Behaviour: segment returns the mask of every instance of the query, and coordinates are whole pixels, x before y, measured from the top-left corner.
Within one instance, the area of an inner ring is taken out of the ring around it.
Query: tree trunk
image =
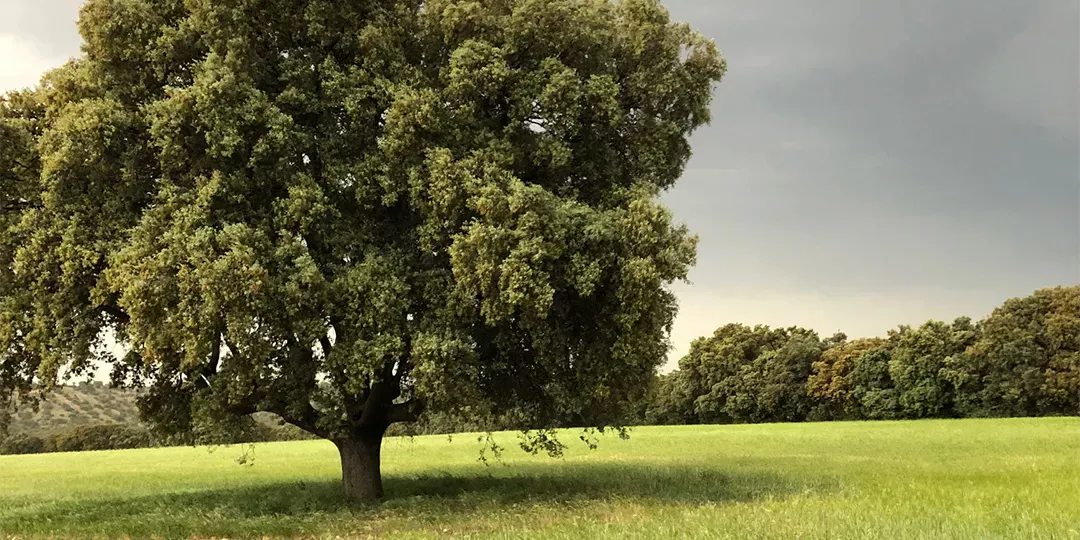
[[[340,439],[333,441],[339,450],[341,459],[343,487],[347,498],[357,501],[373,501],[382,497],[383,493],[380,465],[380,453],[383,436],[387,427],[367,427],[347,439]]]

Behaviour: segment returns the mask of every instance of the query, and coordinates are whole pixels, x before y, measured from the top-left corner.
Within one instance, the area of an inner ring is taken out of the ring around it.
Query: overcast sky
[[[694,135],[695,155],[681,183],[664,197],[677,216],[700,235],[699,260],[688,284],[677,287],[682,307],[674,332],[672,363],[687,350],[691,340],[729,322],[808,326],[828,335],[841,329],[852,336],[882,335],[891,327],[966,314],[979,319],[1008,297],[1025,295],[1040,287],[1080,283],[1080,154],[1078,150],[1078,88],[1080,84],[1080,1],[1068,0],[666,0],[673,15],[715,39],[729,60],[729,74],[716,90],[713,124]],[[81,0],[0,0],[0,90],[33,85],[43,71],[78,53],[79,41],[74,22]]]

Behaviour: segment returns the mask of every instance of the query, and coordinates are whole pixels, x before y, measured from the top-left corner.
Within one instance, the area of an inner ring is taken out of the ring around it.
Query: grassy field
[[[574,443],[563,460],[529,456],[517,450],[515,434],[498,435],[507,448],[501,464],[485,465],[477,461],[479,446],[475,436],[396,438],[384,443],[386,501],[375,506],[349,506],[339,496],[337,451],[325,441],[257,445],[253,465],[238,465],[239,447],[162,449],[0,457],[0,536],[33,537],[262,537],[267,536],[420,538],[458,536],[485,538],[955,538],[1080,539],[1080,418],[1025,419],[636,428],[628,441],[606,436],[597,451]],[[564,439],[577,443],[576,433],[567,432]]]

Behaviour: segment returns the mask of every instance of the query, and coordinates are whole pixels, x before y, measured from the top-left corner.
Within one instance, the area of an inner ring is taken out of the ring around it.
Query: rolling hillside
[[[28,407],[19,408],[14,415],[9,431],[42,437],[69,430],[79,425],[100,425],[104,424],[141,425],[136,402],[138,394],[136,390],[111,388],[101,383],[86,383],[76,386],[66,386],[52,393],[39,406],[37,412]],[[260,412],[252,415],[253,419],[266,426],[279,427],[282,423],[280,417],[271,413]],[[290,431],[299,431],[289,426]]]
[[[52,393],[35,411],[28,407],[21,408],[15,413],[11,427],[12,431],[33,434],[42,434],[65,430],[78,425],[115,424],[131,425],[139,423],[137,408],[135,402],[137,394],[134,390],[115,389],[99,383],[90,383],[77,386],[67,386]]]

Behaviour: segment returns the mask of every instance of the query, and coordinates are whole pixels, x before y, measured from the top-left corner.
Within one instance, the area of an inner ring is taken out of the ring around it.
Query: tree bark
[[[333,441],[339,450],[341,459],[343,488],[347,498],[356,501],[373,501],[383,497],[383,491],[380,464],[381,443],[387,426],[374,426],[361,429],[351,437]]]

